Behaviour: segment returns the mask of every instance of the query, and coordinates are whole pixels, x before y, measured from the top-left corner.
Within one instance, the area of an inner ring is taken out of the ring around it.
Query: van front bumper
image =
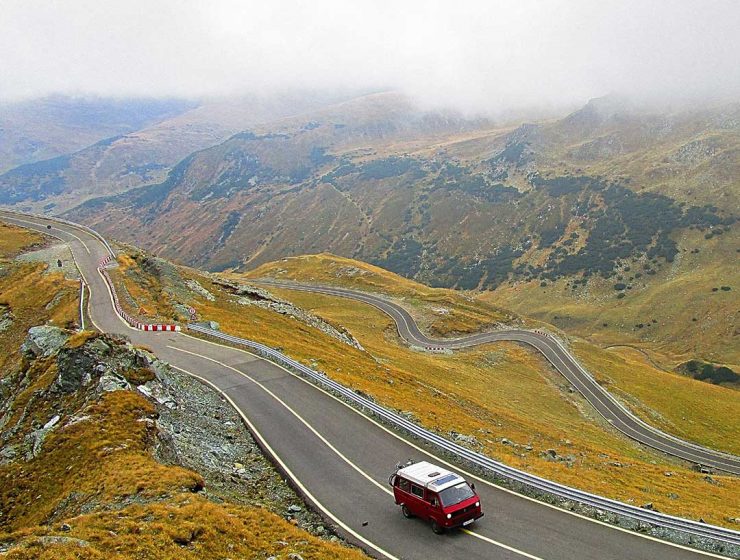
[[[485,515],[482,511],[479,515],[472,517],[461,519],[451,519],[446,521],[445,527],[450,529],[466,527]]]

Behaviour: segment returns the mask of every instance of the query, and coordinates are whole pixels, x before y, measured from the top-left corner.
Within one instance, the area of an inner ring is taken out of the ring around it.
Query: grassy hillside
[[[36,249],[50,242],[49,238],[22,228],[0,222],[0,369],[7,367],[18,358],[20,344],[31,326],[45,323],[62,327],[74,326],[78,320],[79,290],[79,283],[65,279],[63,274],[48,269],[44,263],[19,262],[14,259],[17,255],[31,249]]]
[[[106,138],[126,133],[174,116],[193,107],[192,103],[171,99],[147,99],[137,98],[119,99],[55,95],[26,101],[0,103],[0,173],[17,166],[44,160],[73,152]]]
[[[225,289],[218,279],[187,269],[171,269],[154,274],[136,266],[120,277],[133,293],[141,286],[159,285],[162,296],[151,300],[162,304],[161,315],[166,315],[174,306],[193,305],[200,319],[218,321],[222,330],[268,344],[392,408],[408,414],[422,424],[449,437],[459,437],[461,441],[507,463],[553,479],[636,504],[653,502],[659,510],[727,525],[732,515],[732,497],[738,490],[736,478],[712,475],[712,482],[677,461],[638,446],[611,429],[537,354],[513,344],[499,344],[450,355],[415,352],[402,344],[390,319],[376,309],[339,298],[271,289],[279,297],[312,312],[338,328],[347,328],[364,349],[354,348],[291,316],[257,305],[254,300]],[[676,393],[676,401],[666,402],[664,395],[671,392],[671,377],[661,381],[662,395],[647,390],[636,393],[645,398],[644,406],[667,417],[688,402],[701,404],[683,407],[682,413],[693,425],[689,433],[700,441],[738,451],[740,444],[727,414],[735,408],[734,392],[691,391],[689,385]],[[273,263],[261,269],[277,277],[290,277],[351,286],[356,277],[356,287],[381,291],[383,285],[389,286],[389,297],[417,298],[421,305],[435,305],[436,290],[430,290],[402,280],[393,289],[393,275],[359,263],[321,255]],[[605,376],[632,379],[652,373],[645,369],[635,371],[634,364],[606,363]],[[586,345],[585,349],[604,361],[596,348]],[[679,382],[704,387],[701,383],[676,377]],[[199,281],[199,289],[187,288],[186,281]],[[630,398],[626,390],[620,396]]]
[[[243,129],[264,122],[283,118],[322,106],[337,100],[337,95],[295,94],[264,98],[252,96],[204,100],[198,103],[172,104],[179,109],[161,115],[156,119],[145,119],[146,111],[126,125],[111,128],[100,124],[99,136],[90,141],[50,158],[33,157],[30,161],[7,170],[3,169],[3,151],[0,147],[0,200],[0,204],[17,205],[33,211],[57,214],[93,198],[120,193],[134,187],[162,182],[175,164],[193,152],[218,144]],[[41,121],[38,126],[50,129],[62,125],[51,115],[47,115],[47,122]]]
[[[120,339],[90,332],[53,331],[64,337],[62,346],[43,355],[20,347],[32,325],[71,325],[77,317],[77,283],[63,280],[58,273],[49,273],[41,263],[19,263],[15,256],[46,243],[44,236],[0,223],[0,419],[3,427],[0,440],[0,553],[7,559],[47,560],[156,558],[165,559],[252,558],[298,554],[306,558],[358,560],[367,556],[330,539],[330,533],[321,528],[322,539],[297,526],[298,518],[285,519],[287,504],[302,503],[258,453],[248,445],[243,460],[250,473],[244,479],[227,463],[223,477],[233,485],[232,494],[195,471],[154,458],[171,439],[162,438],[159,409],[136,388],[163,375],[164,365]],[[238,430],[231,418],[210,403],[209,413],[218,414],[218,430],[233,441]],[[188,403],[203,396],[188,393]],[[122,389],[103,388],[112,381]]]
[[[444,336],[475,332],[501,324],[518,325],[523,321],[507,310],[475,300],[461,292],[440,288],[431,288],[378,267],[359,261],[327,254],[294,257],[263,265],[248,273],[246,277],[255,279],[268,278],[349,287],[392,296],[403,303],[422,326],[435,335]],[[227,278],[232,275],[224,274]]]
[[[733,230],[726,234],[706,239],[706,234],[698,231],[688,231],[678,239],[682,249],[671,264],[653,275],[646,275],[641,267],[635,267],[612,278],[591,280],[587,286],[577,285],[564,278],[543,287],[536,281],[508,284],[481,296],[484,301],[507,307],[550,323],[602,346],[625,344],[633,345],[647,352],[653,360],[666,369],[674,369],[678,364],[691,359],[701,359],[725,365],[740,371],[740,348],[735,340],[739,310],[737,292],[740,288],[737,264],[738,233]]]

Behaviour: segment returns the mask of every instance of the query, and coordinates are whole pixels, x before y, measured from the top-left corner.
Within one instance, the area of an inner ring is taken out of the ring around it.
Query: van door
[[[411,495],[409,501],[409,507],[415,515],[423,518],[427,516],[427,510],[426,503],[424,499],[424,495],[425,491],[424,488],[413,483],[411,483]]]
[[[431,520],[436,521],[440,525],[444,525],[444,518],[439,498],[437,494],[428,490],[427,491],[426,500],[425,500],[427,512],[427,517]]]

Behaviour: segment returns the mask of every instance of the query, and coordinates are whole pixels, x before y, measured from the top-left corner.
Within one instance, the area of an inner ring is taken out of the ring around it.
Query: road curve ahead
[[[621,560],[625,558],[651,560],[683,560],[721,557],[668,543],[601,523],[536,501],[480,480],[478,488],[487,515],[473,526],[473,532],[456,532],[443,536],[434,535],[426,522],[404,519],[387,489],[387,478],[397,461],[409,459],[445,461],[424,451],[291,372],[247,352],[175,332],[146,332],[130,328],[116,315],[109,290],[96,265],[108,252],[97,236],[73,226],[35,217],[20,217],[0,212],[1,219],[58,237],[68,243],[90,291],[88,313],[95,327],[101,331],[126,335],[136,344],[144,345],[174,367],[198,377],[221,392],[242,415],[255,436],[287,476],[291,478],[305,496],[348,539],[380,558],[411,560],[493,560],[569,560],[576,559]]]
[[[316,293],[352,299],[375,307],[389,315],[395,322],[400,336],[411,345],[455,350],[498,341],[513,341],[526,344],[538,350],[558,372],[562,374],[611,425],[627,436],[645,445],[693,463],[740,476],[740,457],[727,454],[696,445],[665,433],[647,424],[629,411],[602,387],[583,368],[559,341],[543,333],[526,330],[514,329],[483,333],[452,339],[433,339],[422,333],[412,316],[401,305],[375,294],[336,287],[311,285],[269,280],[249,280],[263,285],[292,290]]]

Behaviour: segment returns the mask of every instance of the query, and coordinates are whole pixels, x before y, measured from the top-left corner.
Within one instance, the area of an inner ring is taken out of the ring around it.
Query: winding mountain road
[[[434,339],[423,334],[409,312],[397,303],[375,294],[328,286],[320,286],[270,280],[260,280],[255,283],[278,288],[315,293],[355,300],[376,307],[391,317],[396,324],[400,336],[411,345],[456,350],[499,341],[513,341],[526,344],[538,350],[554,368],[567,379],[602,416],[615,428],[627,436],[645,445],[693,463],[740,476],[740,457],[706,448],[665,433],[647,424],[628,410],[601,386],[555,338],[543,333],[529,330],[511,329],[481,333],[454,339]]]
[[[126,335],[136,344],[147,345],[159,358],[215,387],[238,410],[260,444],[306,497],[349,540],[361,546],[376,557],[394,559],[465,559],[568,560],[577,559],[620,560],[624,559],[681,560],[720,556],[701,552],[615,527],[525,497],[476,478],[486,514],[471,530],[437,537],[423,521],[404,519],[389,493],[386,480],[396,461],[412,458],[442,463],[446,460],[433,456],[290,371],[245,351],[175,332],[152,333],[133,329],[115,313],[109,288],[96,266],[108,252],[101,240],[83,229],[38,217],[22,217],[0,211],[0,219],[54,236],[68,243],[90,293],[87,312],[94,327],[101,331]]]

